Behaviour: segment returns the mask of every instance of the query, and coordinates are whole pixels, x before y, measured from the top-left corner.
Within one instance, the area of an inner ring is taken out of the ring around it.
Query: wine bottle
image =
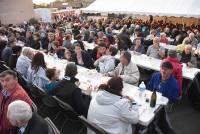
[[[153,107],[151,108],[155,107],[157,99],[156,89],[155,91],[154,89],[153,92],[151,96],[150,105],[150,107]]]

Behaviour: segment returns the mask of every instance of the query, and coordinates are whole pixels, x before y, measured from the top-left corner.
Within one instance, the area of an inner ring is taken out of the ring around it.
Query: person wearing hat
[[[163,96],[168,98],[170,102],[176,102],[179,98],[179,86],[177,81],[173,75],[172,74],[173,70],[173,66],[172,63],[168,62],[163,62],[161,65],[161,67],[160,72],[154,73],[152,77],[147,86],[147,89],[153,91],[151,90],[156,90],[156,91],[161,93]]]
[[[169,50],[168,53],[168,57],[162,61],[162,63],[165,62],[170,62],[173,66],[173,70],[172,74],[176,79],[178,81],[179,87],[179,95],[182,96],[182,80],[183,82],[182,67],[181,62],[178,60],[176,51],[174,50]]]

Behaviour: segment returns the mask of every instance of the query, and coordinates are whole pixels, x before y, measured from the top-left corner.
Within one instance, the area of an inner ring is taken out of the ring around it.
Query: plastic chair
[[[49,128],[49,130],[48,134],[60,134],[60,132],[55,125],[51,120],[50,118],[46,117],[45,120],[48,124]]]
[[[86,127],[91,130],[97,134],[108,134],[106,131],[95,124],[86,119],[84,116],[78,116],[82,123],[85,124]]]

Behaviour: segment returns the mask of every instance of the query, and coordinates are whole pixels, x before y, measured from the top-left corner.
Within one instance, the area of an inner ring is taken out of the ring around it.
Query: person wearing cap
[[[183,82],[182,67],[181,62],[178,60],[176,51],[174,50],[169,50],[168,53],[168,57],[162,61],[162,63],[164,62],[168,62],[172,63],[173,67],[173,71],[172,74],[176,79],[178,81],[179,87],[179,95],[182,96],[182,80]]]
[[[123,86],[123,82],[122,78],[118,77],[113,77],[106,83],[108,84],[101,84],[98,91],[91,101],[88,113],[88,115],[87,119],[93,123],[104,129],[107,133],[112,134],[133,134],[131,125],[133,124],[137,124],[139,120],[139,112],[138,105],[132,103],[134,102],[132,98],[128,97],[123,97],[122,94]],[[87,134],[94,134],[95,133],[88,129]]]
[[[28,95],[25,91],[19,84],[17,81],[17,75],[14,71],[10,70],[3,71],[5,72],[0,73],[0,82],[2,87],[0,89],[0,124],[0,134],[8,134],[9,131],[14,128],[6,116],[7,115],[8,105],[14,101],[17,100],[22,100],[26,102],[31,106],[32,105],[32,101]]]
[[[90,95],[86,95],[86,94],[81,92],[83,91],[78,87],[79,85],[80,84],[78,79],[74,77],[76,76],[78,72],[77,67],[74,63],[68,63],[65,70],[65,75],[63,79],[57,83],[57,84],[53,90],[52,88],[52,95],[57,97],[64,102],[69,104],[79,115],[83,115],[83,116],[87,117],[87,114],[91,98]],[[90,94],[90,88],[88,88],[88,94]]]
[[[137,66],[133,63],[132,64],[131,58],[131,54],[127,51],[123,53],[120,58],[120,62],[116,68],[112,71],[105,75],[112,76],[110,77],[118,76],[122,78],[124,82],[134,85],[136,85],[137,87],[139,80],[140,74]]]
[[[179,97],[179,86],[177,81],[173,75],[172,76],[173,69],[173,65],[169,62],[163,62],[161,66],[160,72],[154,73],[152,77],[147,86],[147,89],[152,91],[155,90],[158,92],[159,92],[164,96],[168,98],[170,102],[174,102],[178,101]]]
[[[24,101],[20,100],[16,100],[9,104],[8,108],[7,117],[10,123],[15,127],[16,127],[15,129],[11,130],[9,134],[48,134],[49,128],[47,122],[36,113],[34,112],[32,112],[32,110],[29,104]]]

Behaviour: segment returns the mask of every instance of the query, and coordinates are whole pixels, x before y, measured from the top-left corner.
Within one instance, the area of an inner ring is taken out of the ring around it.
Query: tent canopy
[[[200,18],[200,0],[95,0],[91,5],[81,10],[85,13],[107,13],[126,14],[135,14],[140,15],[167,16],[186,17],[191,17]]]

